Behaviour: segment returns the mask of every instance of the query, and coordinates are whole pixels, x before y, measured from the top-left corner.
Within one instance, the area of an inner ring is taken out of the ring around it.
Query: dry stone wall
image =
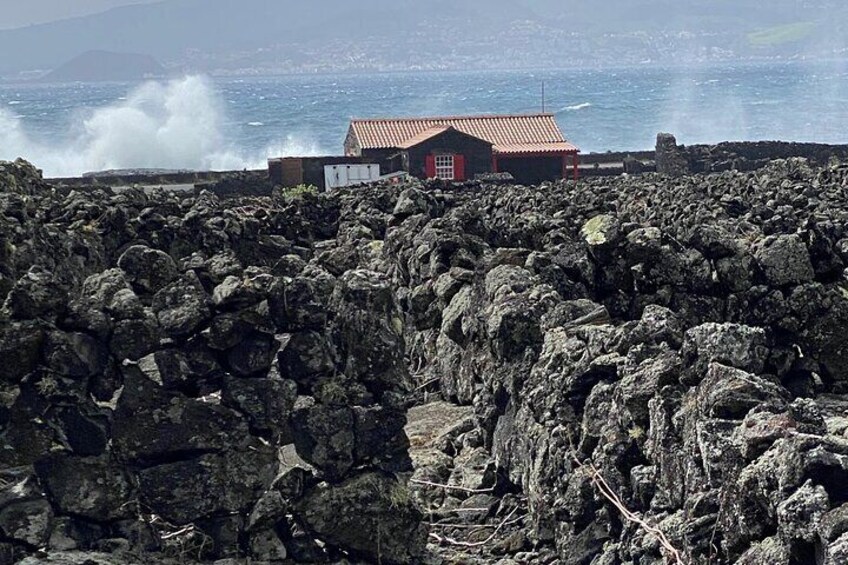
[[[597,472],[628,509],[664,532],[683,563],[841,563],[848,547],[845,486],[848,475],[848,446],[845,437],[848,294],[845,277],[848,170],[843,164],[814,170],[804,160],[776,161],[760,172],[674,178],[659,175],[532,187],[479,186],[455,194],[409,188],[400,195],[385,246],[407,319],[407,344],[424,383],[437,378],[441,393],[455,402],[473,405],[485,455],[473,468],[493,470],[458,483],[456,470],[437,462],[419,474],[443,482],[500,493],[520,492],[526,497],[528,534],[520,562],[599,563],[662,563],[675,557],[652,535],[630,520],[598,489]],[[465,444],[453,464],[477,449]],[[438,487],[428,493],[438,508]],[[553,545],[556,557],[538,548]]]
[[[360,268],[332,273],[309,263],[312,241],[335,229],[332,206],[310,211],[307,202],[225,208],[208,192],[194,198],[129,191],[116,196],[97,191],[56,197],[27,163],[0,164],[0,226],[3,236],[3,308],[0,335],[0,559],[8,563],[35,551],[99,550],[142,562],[168,557],[193,560],[239,557],[274,561],[321,562],[349,556],[392,563],[413,563],[423,550],[427,534],[398,474],[411,470],[404,428],[410,379],[404,359],[403,327],[393,289],[384,275]],[[321,216],[316,229],[298,229],[310,212]]]
[[[656,162],[656,171],[671,176],[720,172],[733,170],[742,171],[754,171],[765,167],[774,160],[802,158],[817,166],[826,166],[831,163],[848,160],[848,145],[839,145],[774,141],[740,142],[724,142],[716,144],[678,145],[674,136],[665,132],[657,135],[656,149],[654,155]]]
[[[678,556],[686,564],[843,563],[848,555],[848,363],[848,282],[848,166],[792,159],[771,162],[760,171],[676,176],[653,174],[528,187],[480,182],[452,186],[437,182],[345,189],[327,195],[242,199],[223,204],[213,195],[76,193],[59,199],[26,163],[1,165],[0,261],[2,388],[0,396],[0,544],[11,555],[78,548],[125,555],[248,556],[270,560],[420,562],[437,554],[459,562],[548,563],[664,563]],[[411,469],[404,430],[408,393],[437,396],[468,408],[456,424],[428,446],[428,460]],[[665,534],[666,543],[625,516],[623,507]]]

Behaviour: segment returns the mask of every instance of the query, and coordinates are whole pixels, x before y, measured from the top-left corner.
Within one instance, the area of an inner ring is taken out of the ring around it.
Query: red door
[[[457,153],[454,157],[454,181],[462,181],[466,180],[465,173],[465,156]]]
[[[425,170],[426,178],[436,178],[436,170],[435,155],[427,155],[425,161]]]

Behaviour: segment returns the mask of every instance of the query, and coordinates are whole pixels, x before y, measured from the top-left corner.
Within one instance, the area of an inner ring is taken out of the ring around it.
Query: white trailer
[[[328,165],[324,167],[326,189],[331,189],[350,186],[378,181],[381,177],[380,172],[380,166],[377,164],[339,164],[337,165]]]

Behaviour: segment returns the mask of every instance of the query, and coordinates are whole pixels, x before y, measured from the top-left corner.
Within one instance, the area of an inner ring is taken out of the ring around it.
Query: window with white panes
[[[438,155],[435,157],[436,173],[436,177],[446,180],[454,180],[454,156],[450,154],[446,155]]]

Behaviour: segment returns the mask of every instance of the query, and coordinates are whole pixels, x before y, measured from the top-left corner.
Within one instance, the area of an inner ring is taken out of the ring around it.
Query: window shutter
[[[465,175],[465,159],[464,155],[460,154],[456,154],[454,157],[454,181],[462,181],[466,180]]]
[[[436,178],[436,168],[435,155],[426,155],[425,166],[426,178]]]

